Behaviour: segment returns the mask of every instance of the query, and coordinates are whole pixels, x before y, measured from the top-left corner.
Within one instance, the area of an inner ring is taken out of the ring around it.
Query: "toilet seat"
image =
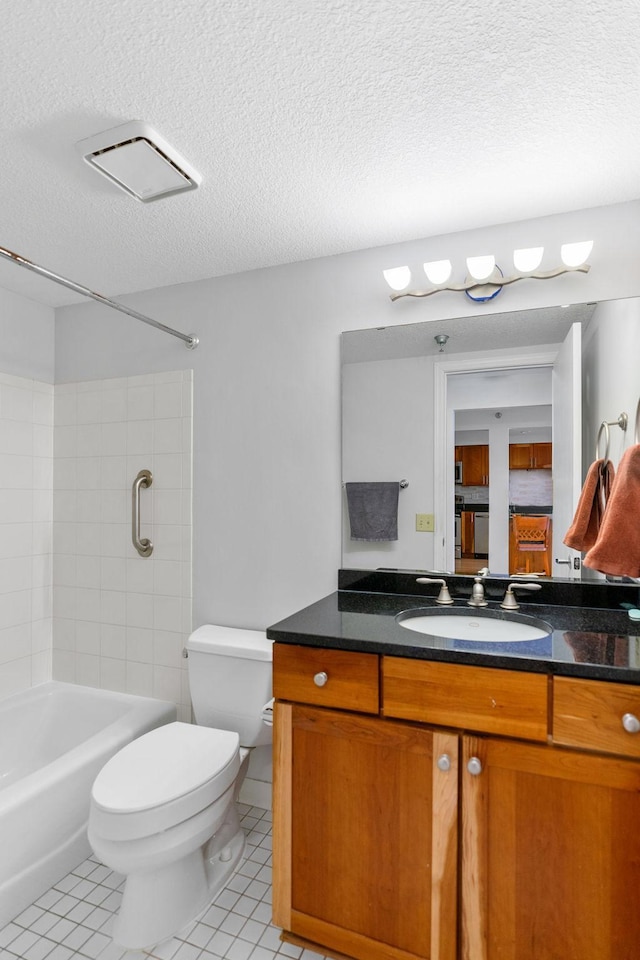
[[[233,783],[238,773],[241,762],[238,733],[176,722],[155,729],[130,743],[108,761],[96,778],[91,793],[90,828],[93,833],[110,840],[127,840],[145,837],[174,826],[193,816],[219,798]]]

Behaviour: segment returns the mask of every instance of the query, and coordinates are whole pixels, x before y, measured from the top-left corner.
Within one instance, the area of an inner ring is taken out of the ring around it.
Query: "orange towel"
[[[585,556],[584,563],[588,567],[613,576],[640,577],[640,443],[627,449],[621,458],[596,543]]]
[[[590,467],[580,496],[573,522],[566,534],[563,541],[570,548],[582,551],[589,550],[596,542],[602,521],[605,506],[609,497],[614,477],[613,463],[598,458]]]

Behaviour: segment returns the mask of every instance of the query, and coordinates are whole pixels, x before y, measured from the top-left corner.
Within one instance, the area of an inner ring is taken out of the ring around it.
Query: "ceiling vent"
[[[181,154],[148,124],[142,121],[132,121],[80,141],[76,145],[86,162],[94,169],[138,201],[145,203],[197,188],[201,182],[201,176]]]

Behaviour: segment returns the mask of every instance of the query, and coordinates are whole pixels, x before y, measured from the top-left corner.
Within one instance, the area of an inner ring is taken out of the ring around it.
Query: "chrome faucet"
[[[541,589],[541,583],[525,582],[509,582],[504,598],[500,605],[503,609],[510,610],[517,610],[520,606],[517,601],[513,591],[516,589],[523,589],[531,591],[536,591]]]
[[[441,588],[438,596],[435,601],[437,604],[444,605],[450,605],[454,603],[453,599],[451,597],[445,580],[438,578],[431,578],[421,577],[416,579],[416,582],[420,584],[440,584]]]
[[[471,596],[467,602],[468,606],[479,607],[483,607],[488,605],[488,602],[485,598],[483,580],[489,573],[489,567],[483,567],[478,571],[478,575],[474,576],[474,584],[472,590]]]

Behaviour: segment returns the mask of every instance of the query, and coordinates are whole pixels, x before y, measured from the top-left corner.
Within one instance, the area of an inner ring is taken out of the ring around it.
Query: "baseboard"
[[[269,810],[272,808],[272,783],[253,779],[246,777],[240,790],[239,797],[239,802]]]

